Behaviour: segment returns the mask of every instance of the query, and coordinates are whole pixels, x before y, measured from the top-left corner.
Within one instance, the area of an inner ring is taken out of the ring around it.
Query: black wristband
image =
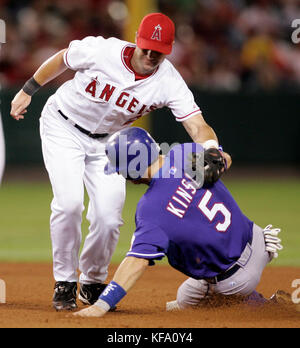
[[[26,82],[22,88],[23,91],[27,94],[31,96],[38,91],[41,86],[33,77]]]

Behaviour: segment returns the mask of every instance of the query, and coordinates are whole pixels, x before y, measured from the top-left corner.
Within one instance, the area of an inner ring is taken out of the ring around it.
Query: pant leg
[[[266,266],[271,260],[269,253],[265,249],[265,243],[264,236],[262,228],[254,224],[253,229],[253,239],[252,244],[250,248],[250,257],[248,258],[241,259],[237,262],[241,267],[237,272],[227,279],[223,281],[219,282],[213,286],[216,293],[220,293],[224,295],[230,295],[234,294],[244,296],[250,295],[256,288],[260,281],[263,271]]]
[[[81,272],[80,278],[80,282],[87,284],[99,282],[103,283],[107,277],[108,273],[108,267],[119,238],[119,227],[123,224],[122,215],[123,206],[125,201],[125,180],[122,176],[117,174],[107,175],[104,174],[104,167],[107,161],[107,158],[104,152],[99,156],[89,156],[86,166],[84,181],[90,199],[87,218],[90,222],[89,233],[85,240],[80,259],[79,267]]]
[[[45,165],[48,172],[53,192],[53,200],[51,206],[52,213],[50,220],[50,228],[52,245],[53,261],[53,270],[55,281],[64,281],[75,282],[78,278],[77,270],[78,266],[78,256],[81,240],[81,228],[84,194],[83,178],[85,165],[85,156],[84,149],[76,135],[58,119],[56,119],[45,112],[40,121],[41,125],[40,129],[42,142],[42,149]]]
[[[185,282],[182,283],[177,292],[177,303],[179,307],[179,308],[183,309],[188,307],[197,305],[204,299],[208,296],[209,296],[209,284],[204,280],[197,280],[192,278],[188,278]]]
[[[184,308],[199,304],[200,301],[206,297],[215,294],[248,296],[254,291],[259,283],[263,271],[266,266],[271,260],[269,253],[265,251],[265,244],[263,232],[263,229],[256,225],[253,225],[253,241],[251,247],[247,246],[244,256],[238,262],[241,267],[235,274],[228,278],[215,284],[209,284],[204,280],[198,280],[191,278],[188,279],[179,287],[177,295],[177,301],[180,308]]]

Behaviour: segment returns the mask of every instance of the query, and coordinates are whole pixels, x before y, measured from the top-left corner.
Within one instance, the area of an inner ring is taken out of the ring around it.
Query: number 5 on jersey
[[[208,219],[211,223],[213,221],[218,213],[221,213],[224,217],[224,221],[222,224],[221,222],[217,223],[215,227],[217,231],[222,232],[226,232],[231,223],[231,214],[229,210],[227,209],[223,203],[214,203],[212,207],[211,208],[207,207],[209,202],[212,197],[212,193],[208,190],[207,190],[200,201],[198,205],[198,207],[200,210]]]

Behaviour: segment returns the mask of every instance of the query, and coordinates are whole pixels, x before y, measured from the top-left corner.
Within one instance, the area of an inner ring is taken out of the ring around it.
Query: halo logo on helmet
[[[151,39],[154,40],[161,41],[161,33],[162,27],[158,24],[159,25],[155,26],[155,29],[152,35]]]
[[[105,174],[119,173],[127,179],[138,179],[142,177],[146,170],[159,156],[160,148],[148,132],[141,128],[137,127],[130,127],[114,134],[109,140],[106,145],[105,151],[109,160],[104,169]]]

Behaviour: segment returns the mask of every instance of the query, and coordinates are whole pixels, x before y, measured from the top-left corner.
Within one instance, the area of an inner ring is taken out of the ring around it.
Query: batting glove
[[[279,243],[281,243],[281,239],[278,238],[278,234],[282,231],[280,228],[271,228],[273,227],[272,225],[268,225],[263,229],[265,242],[266,247],[266,251],[267,251],[271,254],[272,258],[277,258],[278,256],[278,251],[282,250],[283,246]]]

